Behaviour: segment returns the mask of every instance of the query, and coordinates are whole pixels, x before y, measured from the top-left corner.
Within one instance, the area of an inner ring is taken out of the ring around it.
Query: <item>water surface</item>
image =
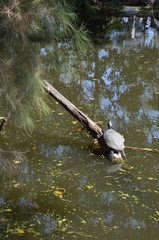
[[[133,240],[140,239],[159,239],[159,178],[158,174],[159,168],[159,155],[151,152],[126,150],[127,158],[124,165],[113,166],[102,156],[94,154],[90,147],[92,139],[81,127],[79,123],[48,95],[48,101],[53,113],[48,116],[37,118],[36,127],[32,135],[26,135],[17,126],[10,122],[5,128],[5,132],[1,137],[1,148],[23,151],[27,159],[19,167],[15,174],[7,174],[2,171],[0,185],[1,192],[0,197],[0,239],[6,239],[102,239],[126,239]],[[94,33],[94,51],[89,51],[80,63],[76,62],[79,67],[80,76],[76,81],[61,71],[59,75],[48,79],[60,92],[104,129],[106,129],[108,119],[112,120],[114,128],[124,135],[127,146],[144,147],[155,149],[159,148],[159,74],[158,70],[159,58],[159,35],[150,18],[146,19],[146,25],[144,29],[143,19],[126,16],[115,20],[119,23],[112,25],[108,32],[107,26],[99,26]],[[44,46],[41,51],[45,61],[46,50]],[[70,65],[75,64],[70,61]]]

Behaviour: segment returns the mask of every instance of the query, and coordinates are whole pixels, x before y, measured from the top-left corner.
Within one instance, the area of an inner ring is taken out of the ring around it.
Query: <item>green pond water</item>
[[[5,130],[0,136],[1,148],[5,150],[13,150],[22,151],[26,158],[21,164],[16,158],[12,159],[17,168],[14,174],[2,171],[0,177],[0,239],[49,239],[69,239],[97,239],[101,240],[126,239],[131,240],[142,239],[147,240],[151,239],[155,240],[159,239],[159,154],[143,151],[125,150],[127,157],[124,165],[111,165],[105,157],[93,153],[90,147],[93,139],[82,129],[80,124],[52,98],[48,95],[47,100],[52,110],[52,115],[37,117],[35,122],[36,126],[32,134],[27,135],[17,126],[11,122],[7,123]],[[120,25],[113,26],[107,31],[106,26],[96,26],[94,34],[95,42],[94,46],[95,50],[87,53],[79,64],[80,72],[79,79],[75,81],[61,72],[59,76],[48,80],[66,97],[86,114],[102,128],[106,130],[108,118],[112,120],[114,128],[124,135],[126,146],[150,148],[159,150],[159,34],[156,27],[151,25],[151,19],[147,19],[145,32],[143,32],[143,18],[123,17],[120,20]],[[41,55],[47,54],[44,46],[41,50]]]

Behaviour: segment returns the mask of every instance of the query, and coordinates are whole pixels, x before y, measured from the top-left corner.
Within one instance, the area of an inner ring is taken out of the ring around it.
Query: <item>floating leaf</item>
[[[53,174],[57,173],[57,170],[50,170],[49,174],[51,175],[55,175]]]
[[[64,232],[67,230],[67,227],[63,227],[61,231]]]
[[[132,197],[136,202],[138,199],[138,197],[134,195],[132,195]]]
[[[56,190],[55,189],[54,194],[58,195],[62,195],[64,193],[58,190]]]
[[[38,147],[35,146],[31,148],[33,149],[31,150],[34,150]]]
[[[91,189],[95,186],[90,185],[85,186],[89,189]]]
[[[72,121],[73,124],[77,124],[78,121]]]
[[[14,164],[19,164],[20,163],[19,160],[15,160],[17,159],[13,160]]]
[[[24,234],[25,233],[22,229],[18,229],[18,234]]]
[[[55,195],[58,196],[62,196],[62,193],[63,195],[66,191],[66,189],[62,188],[57,188],[54,192]]]
[[[81,223],[86,224],[86,221],[83,219],[81,222]]]
[[[59,227],[61,227],[63,221],[62,220],[58,220]]]
[[[106,185],[111,186],[113,184],[109,183],[106,183]]]
[[[154,179],[150,177],[147,179],[152,180]]]
[[[141,180],[143,178],[141,177],[137,177],[138,180]]]

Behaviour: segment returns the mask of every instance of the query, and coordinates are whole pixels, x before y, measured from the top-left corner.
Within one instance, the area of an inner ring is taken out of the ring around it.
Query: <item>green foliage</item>
[[[0,62],[0,66],[1,70],[0,75],[0,99],[2,111],[4,115],[12,108],[16,110],[16,118],[14,117],[17,124],[22,126],[26,129],[32,129],[34,125],[33,114],[36,110],[39,113],[45,113],[49,111],[49,109],[45,101],[45,95],[42,83],[43,77],[51,78],[62,70],[65,75],[72,77],[78,76],[76,69],[79,66],[73,63],[70,67],[70,59],[66,59],[66,54],[72,56],[76,56],[76,60],[84,54],[86,47],[91,46],[86,32],[83,25],[80,26],[77,15],[75,12],[75,6],[69,4],[69,1],[59,0],[46,1],[42,0],[2,0],[0,3],[0,34],[1,40],[0,49],[1,53]],[[29,92],[21,104],[16,105],[16,101],[23,93],[28,86],[29,88]],[[40,51],[41,47],[45,48],[46,56],[43,56]],[[48,70],[51,71],[52,76],[48,76]],[[58,47],[60,43],[62,47]]]

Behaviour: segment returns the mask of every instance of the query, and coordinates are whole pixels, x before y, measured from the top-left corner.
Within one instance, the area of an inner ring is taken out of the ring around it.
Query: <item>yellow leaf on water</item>
[[[141,180],[143,178],[141,177],[137,177],[138,180]]]
[[[38,147],[35,146],[31,148],[33,149],[31,150],[34,150]]]
[[[66,189],[62,188],[56,188],[56,190],[54,192],[55,195],[61,197],[63,193],[64,194],[66,191]]]
[[[18,229],[18,234],[24,234],[25,233],[22,229]]]
[[[91,189],[95,186],[89,185],[87,185],[88,190],[89,189]]]
[[[73,124],[77,124],[78,121],[72,121]]]
[[[54,193],[55,195],[59,195],[58,196],[63,194],[63,192],[58,190],[55,190]]]
[[[17,159],[13,160],[14,164],[19,164],[20,163],[19,160],[15,160]]]

